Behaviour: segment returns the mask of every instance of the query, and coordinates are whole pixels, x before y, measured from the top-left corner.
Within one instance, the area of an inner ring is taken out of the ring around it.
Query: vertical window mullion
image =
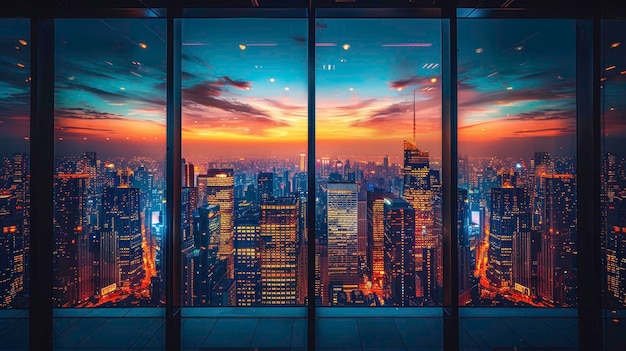
[[[600,228],[601,204],[600,200],[601,180],[601,103],[600,99],[601,57],[601,46],[600,19],[598,9],[593,9],[585,15],[592,13],[592,18],[578,19],[576,24],[577,86],[576,90],[577,98],[577,143],[578,207],[578,238],[578,326],[579,346],[580,350],[604,350],[604,341],[602,329],[602,276]]]
[[[442,203],[443,227],[443,316],[444,350],[459,350],[458,286],[459,261],[458,257],[457,202],[457,52],[457,28],[456,7],[448,6],[444,11],[444,17],[442,21],[442,117],[442,173],[443,195]]]
[[[315,282],[315,262],[316,258],[315,254],[316,250],[315,244],[316,232],[315,208],[316,200],[316,180],[315,176],[316,154],[315,146],[316,142],[315,135],[315,59],[316,26],[315,25],[316,17],[314,1],[309,1],[308,16],[308,49],[307,53],[308,63],[308,88],[307,92],[308,100],[308,136],[307,141],[308,145],[307,180],[308,195],[307,200],[307,226],[308,230],[307,245],[307,262],[308,266],[307,273],[307,294],[308,298],[307,313],[308,332],[307,345],[309,350],[316,350],[316,305]]]
[[[166,317],[165,329],[166,333],[166,350],[181,350],[181,272],[182,268],[181,255],[180,221],[181,215],[181,104],[181,30],[180,7],[172,6],[168,9],[167,22],[167,142],[166,162],[167,166],[166,173],[166,216],[167,224],[165,245]]]
[[[31,121],[30,125],[31,181],[31,222],[29,276],[31,286],[29,298],[29,349],[34,350],[51,350],[53,346],[52,311],[53,272],[52,268],[54,242],[53,221],[53,189],[54,153],[54,19],[35,16],[31,20]]]

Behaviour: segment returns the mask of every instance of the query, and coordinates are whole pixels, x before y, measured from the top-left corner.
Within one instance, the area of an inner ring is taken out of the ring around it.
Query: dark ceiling
[[[52,16],[62,15],[63,11],[74,11],[104,9],[164,9],[170,7],[179,8],[307,8],[310,1],[317,8],[459,8],[495,10],[564,11],[583,14],[592,10],[602,8],[603,14],[612,17],[619,17],[626,14],[626,1],[621,0],[43,0],[20,0],[18,1],[7,1],[0,5],[0,17],[29,16],[38,13],[44,16]]]

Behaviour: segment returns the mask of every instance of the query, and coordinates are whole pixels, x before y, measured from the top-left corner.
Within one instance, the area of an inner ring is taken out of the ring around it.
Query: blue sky
[[[188,19],[183,21],[183,154],[252,155],[296,155],[306,150],[307,120],[307,54],[306,19]],[[316,122],[318,155],[400,155],[403,139],[412,139],[413,99],[415,95],[416,144],[437,156],[441,151],[441,35],[439,19],[319,19],[316,28]],[[460,19],[459,24],[459,154],[528,155],[537,150],[573,155],[575,139],[575,22],[571,20],[500,20]],[[161,19],[123,20],[56,20],[55,93],[57,152],[102,151],[112,153],[165,154],[165,21]],[[0,85],[0,134],[4,150],[16,151],[27,146],[28,122],[28,22],[24,20],[1,20],[0,25],[0,62],[4,77]],[[610,47],[624,32],[617,29],[606,31],[606,67],[616,66],[606,71],[607,138],[624,135],[624,81],[626,65],[622,46]]]

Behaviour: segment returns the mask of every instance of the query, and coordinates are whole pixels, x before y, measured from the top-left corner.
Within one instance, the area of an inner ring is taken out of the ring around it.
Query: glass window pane
[[[441,303],[442,272],[441,265],[441,96],[440,81],[441,67],[440,20],[372,19],[319,19],[316,30],[316,152],[318,157],[316,170],[317,212],[316,242],[317,258],[316,271],[318,304],[326,306],[358,305],[365,306],[435,306]]]
[[[516,309],[482,310],[461,307],[461,330],[484,335],[484,344],[468,344],[461,347],[487,347],[499,342],[510,347],[549,343],[553,347],[576,347],[576,310],[577,301],[576,252],[576,33],[574,20],[460,19],[458,27],[458,131],[459,269],[459,306],[522,307],[559,307],[563,309],[542,312]],[[565,337],[557,340],[548,332],[563,317],[568,325],[558,330]],[[486,314],[503,319],[498,321],[478,318]],[[529,313],[542,319],[518,318]]]
[[[182,167],[182,305],[222,307],[209,309],[183,308],[183,347],[270,347],[277,348],[306,347],[307,249],[306,209],[307,205],[307,21],[303,19],[233,19],[184,19],[182,41],[183,112],[182,129],[183,154]],[[196,336],[198,328],[208,331],[200,338]],[[216,314],[223,317],[214,324]]]
[[[603,77],[602,94],[603,101],[602,110],[603,141],[602,198],[602,230],[603,242],[604,285],[605,296],[604,300],[607,349],[618,350],[626,347],[623,332],[625,324],[623,319],[626,315],[626,155],[624,151],[626,147],[626,103],[623,98],[626,85],[626,38],[624,34],[626,29],[626,20],[605,20],[603,33],[602,52],[603,57],[602,68]]]
[[[30,90],[30,49],[29,20],[0,19],[0,57],[3,78],[0,84],[1,107],[0,112],[0,156],[2,160],[0,167],[0,308],[27,308],[28,276],[28,249],[30,220],[29,216],[30,200],[29,142]]]
[[[27,317],[29,282],[28,278],[30,223],[30,148],[29,144],[30,126],[29,120],[30,112],[30,22],[26,19],[0,19],[0,70],[2,77],[0,84],[0,268],[0,322],[5,330],[11,330],[11,333],[0,333],[0,344],[10,349],[24,349],[28,348]]]
[[[163,344],[163,334],[156,333],[163,321],[155,318],[163,314],[164,309],[146,309],[139,318],[112,319],[95,317],[124,316],[130,307],[155,307],[164,305],[163,238],[166,224],[165,215],[166,55],[166,21],[159,19],[70,19],[55,21],[55,128],[54,225],[55,234],[53,302],[55,309],[55,326],[71,324],[65,333],[55,337],[56,347],[112,347],[155,343],[157,347]],[[86,315],[79,309],[86,307],[121,307],[107,314],[91,313],[92,321],[71,320]],[[77,326],[101,323],[103,328],[87,332]]]
[[[306,213],[307,187],[306,166],[307,128],[306,19],[189,19],[183,21],[183,123],[183,220],[183,306],[230,306],[303,305],[307,294],[306,273]]]

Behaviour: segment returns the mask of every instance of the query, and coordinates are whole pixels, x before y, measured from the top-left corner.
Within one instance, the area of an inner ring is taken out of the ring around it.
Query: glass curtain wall
[[[319,19],[316,24],[316,187],[316,288],[317,304],[323,306],[437,306],[441,304],[442,275],[441,225],[441,46],[440,19]]]
[[[602,58],[602,131],[603,135],[602,156],[602,230],[604,285],[605,330],[607,350],[620,350],[626,346],[623,336],[624,321],[626,314],[626,161],[624,151],[626,147],[626,104],[623,99],[626,86],[626,37],[624,33],[626,22],[622,20],[604,20],[603,25]]]
[[[307,20],[302,18],[253,18],[197,19],[182,19],[182,183],[181,206],[182,278],[181,297],[183,306],[195,307],[183,309],[183,347],[266,347],[275,348],[306,347],[306,317],[308,257],[307,206],[307,146],[308,140],[307,81]],[[207,306],[222,308],[216,309],[199,309]]]
[[[0,62],[3,78],[0,84],[0,268],[0,321],[3,326],[0,336],[0,343],[15,349],[27,348],[27,338],[28,296],[29,286],[28,273],[30,229],[30,148],[29,144],[30,126],[30,21],[26,19],[0,19]]]
[[[307,184],[306,168],[307,130],[307,28],[305,19],[185,19],[183,23],[182,64],[183,88],[182,92],[183,108],[182,135],[183,143],[182,241],[183,245],[183,306],[250,306],[303,305],[307,296],[306,263],[307,232],[306,228]]]
[[[163,306],[165,302],[163,239],[167,222],[165,216],[165,155],[166,21],[158,19],[68,19],[55,21],[55,133],[54,208],[53,302],[55,309],[55,329],[62,333],[55,335],[55,347],[96,347],[103,343],[109,346],[121,345],[139,347],[153,343],[155,347],[163,344],[159,337],[151,338],[164,321],[157,318],[125,319],[106,318],[80,319],[70,317],[119,317],[133,314],[131,307]],[[91,307],[120,307],[115,311],[86,312]],[[147,309],[143,317],[163,315],[163,309]]]
[[[480,347],[482,341],[495,342],[494,331],[507,336],[506,346],[531,346],[549,342],[555,347],[576,346],[576,309],[577,302],[576,191],[576,34],[575,20],[543,19],[458,19],[458,180],[459,300],[462,333],[468,332]],[[536,320],[506,318],[499,320],[471,319],[487,315],[503,317],[532,315],[548,317],[573,317],[558,325],[550,318]],[[562,308],[553,312],[531,311],[530,307]],[[475,306],[500,307],[504,309],[469,309]]]

